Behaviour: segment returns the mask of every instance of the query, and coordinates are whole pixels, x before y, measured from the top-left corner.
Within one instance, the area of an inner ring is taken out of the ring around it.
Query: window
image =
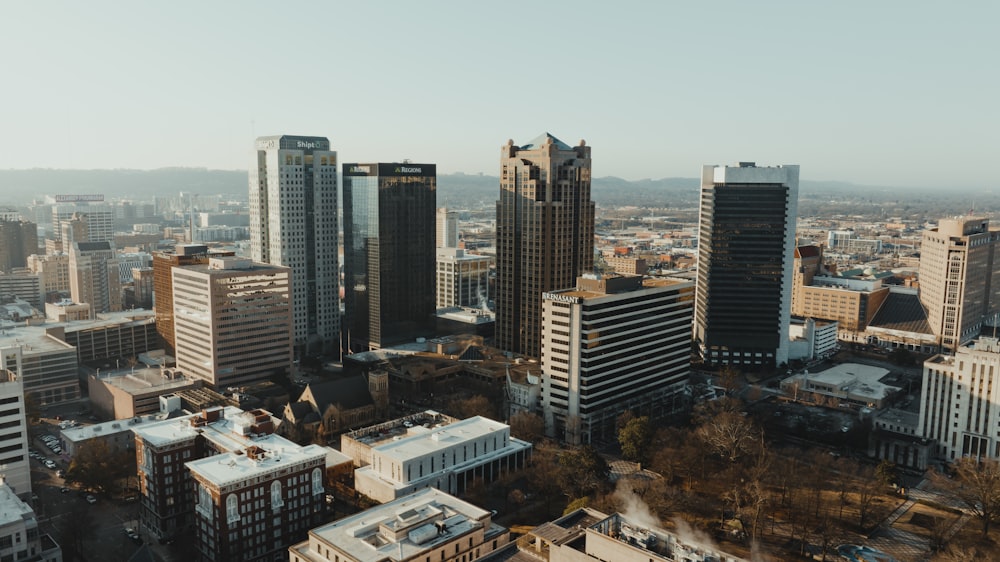
[[[227,518],[227,523],[234,523],[240,520],[239,508],[237,494],[230,494],[227,498],[226,502]]]
[[[323,483],[323,477],[321,469],[317,467],[312,472],[312,489],[313,495],[319,495],[323,494],[324,490]]]
[[[281,484],[279,480],[275,480],[271,486],[271,505],[273,511],[278,511],[283,504]]]

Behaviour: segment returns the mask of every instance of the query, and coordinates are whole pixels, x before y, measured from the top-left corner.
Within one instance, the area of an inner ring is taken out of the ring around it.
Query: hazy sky
[[[754,160],[761,164],[801,164],[802,179],[839,180],[878,185],[992,187],[997,185],[996,157],[1000,146],[1000,32],[1000,2],[862,1],[574,1],[226,2],[222,1],[88,2],[6,2],[0,17],[0,168],[154,168],[174,166],[246,169],[255,135],[298,134],[328,136],[343,161],[411,161],[437,163],[439,172],[498,173],[500,149],[509,137],[522,144],[545,130],[573,145],[583,138],[593,147],[594,175],[633,179],[699,175],[701,164]]]

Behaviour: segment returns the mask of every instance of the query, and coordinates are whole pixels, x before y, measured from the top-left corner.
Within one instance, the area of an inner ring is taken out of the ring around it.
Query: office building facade
[[[1000,339],[987,337],[981,337],[969,345],[957,347],[953,355],[943,354],[937,355],[924,362],[918,435],[924,438],[934,440],[937,444],[935,452],[938,457],[951,461],[961,457],[1000,459],[1000,438],[996,430],[1000,425],[1000,366]]]
[[[353,352],[367,351],[425,336],[432,331],[435,308],[435,253],[436,165],[416,163],[395,163],[343,164],[344,198],[345,313],[349,348]]]
[[[322,137],[280,135],[260,137],[256,141],[255,164],[249,171],[251,259],[258,262],[291,268],[294,339],[297,350],[330,351],[339,347],[340,324],[337,189],[337,152],[330,150],[330,141]]]
[[[271,375],[290,375],[293,359],[292,334],[291,273],[289,268],[253,262],[244,258],[209,258],[209,264],[172,267],[174,335],[177,368],[190,377],[196,378],[217,389],[247,385],[267,380]]]
[[[0,220],[0,272],[10,273],[16,268],[22,268],[27,266],[27,257],[38,253],[39,248],[38,244],[37,225],[33,222]]]
[[[758,167],[753,162],[742,162],[737,166],[705,166],[702,172],[694,336],[707,364],[728,364],[754,369],[780,366],[788,361],[788,330],[791,306],[799,171],[799,166]]]
[[[575,288],[543,293],[542,378],[542,404],[547,435],[577,445],[616,437],[616,419],[626,411],[655,418],[670,414],[682,405],[681,395],[690,375],[691,326],[695,285],[689,281],[668,278],[644,279],[640,276],[607,275],[603,277],[589,276],[579,278]]]
[[[438,248],[437,253],[436,305],[437,309],[456,307],[470,307],[486,309],[488,297],[488,276],[492,259],[488,256],[466,254],[464,250],[456,248]]]
[[[922,233],[920,260],[920,301],[927,311],[927,318],[932,330],[940,340],[940,347],[943,352],[951,352],[978,336],[986,320],[995,325],[1000,308],[1000,256],[997,249],[1000,244],[1000,229],[991,228],[988,219],[980,217],[960,217],[940,220],[937,228],[927,230]]]
[[[3,362],[6,366],[0,369],[0,427],[4,428],[0,437],[0,464],[3,468],[2,482],[10,486],[19,497],[26,498],[31,497],[31,470],[28,451],[29,436],[24,397],[24,389],[20,369],[22,362],[21,348],[6,348],[0,350],[4,357]]]
[[[69,265],[71,297],[76,303],[90,303],[92,319],[98,313],[116,312],[121,311],[122,296],[119,266],[115,250],[109,241],[99,242],[73,242],[70,254]]]
[[[436,248],[457,248],[459,235],[458,224],[458,213],[455,211],[450,211],[446,208],[438,208],[436,214]]]
[[[114,210],[110,207],[102,204],[70,203],[52,205],[52,220],[54,239],[60,242],[62,251],[68,251],[73,242],[114,242]],[[68,230],[63,226],[75,220],[82,226],[71,226]],[[79,233],[85,233],[85,238],[80,236]]]
[[[591,198],[591,148],[582,141],[577,147],[571,147],[546,132],[527,144],[519,146],[510,141],[502,148],[501,161],[500,198],[497,203],[496,236],[497,265],[496,290],[496,345],[503,350],[535,357],[541,354],[541,293],[574,286],[576,277],[593,269],[594,204]]]
[[[221,258],[234,256],[234,252],[215,252],[209,253],[208,247],[204,245],[187,244],[176,246],[174,252],[154,252],[152,260],[153,278],[154,308],[156,319],[156,327],[165,344],[167,352],[171,354],[175,353],[175,343],[173,309],[173,268],[178,266],[201,265],[207,264],[210,257],[217,257]]]

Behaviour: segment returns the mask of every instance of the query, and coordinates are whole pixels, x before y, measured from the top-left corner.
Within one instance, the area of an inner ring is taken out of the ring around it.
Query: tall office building
[[[980,217],[960,217],[940,220],[937,228],[923,231],[921,246],[919,298],[927,311],[928,321],[934,334],[939,338],[942,351],[951,352],[978,336],[985,320],[993,320],[1000,311],[1000,256],[997,249],[1000,244],[1000,229],[990,228],[988,219]]]
[[[446,208],[438,208],[436,216],[436,247],[441,248],[458,248],[458,213],[454,211],[450,211]]]
[[[103,240],[103,242],[73,242],[70,254],[69,267],[71,296],[76,303],[87,303],[91,305],[91,318],[100,313],[121,311],[121,292],[120,273],[116,254],[111,243]]]
[[[38,253],[38,247],[37,225],[33,222],[0,220],[0,272],[11,273],[14,268],[26,267],[28,256]]]
[[[289,268],[253,262],[249,259],[232,257],[213,258],[206,264],[172,267],[174,341],[177,367],[188,376],[200,379],[211,386],[222,389],[261,382],[274,375],[290,374],[293,359]]]
[[[337,176],[337,153],[330,150],[329,139],[318,137],[280,135],[259,137],[256,142],[256,159],[249,175],[251,258],[258,262],[289,267],[292,273],[292,300],[294,324],[294,340],[297,348],[312,351],[331,351],[339,346],[340,317],[338,247]]]
[[[488,275],[492,260],[489,256],[468,254],[461,248],[438,248],[436,265],[437,271],[436,287],[437,291],[436,308],[471,307],[486,310],[488,297]]]
[[[344,198],[345,309],[348,344],[353,353],[399,343],[428,334],[433,330],[433,317],[435,310],[435,258],[436,168],[434,164],[406,163],[343,164]]]
[[[542,379],[542,402],[547,435],[577,445],[616,437],[616,419],[626,411],[655,418],[669,414],[682,404],[681,396],[690,375],[691,327],[693,309],[694,283],[685,280],[662,278],[644,280],[642,276],[607,275],[601,278],[590,275],[578,279],[576,288],[543,293]]]
[[[90,205],[85,203],[67,203],[52,205],[52,220],[54,237],[60,241],[62,250],[68,252],[72,242],[86,241],[91,242],[113,242],[114,236],[114,211],[111,207],[101,204]],[[73,240],[66,237],[63,225],[73,220],[83,221],[86,225],[85,231],[87,236],[86,240],[77,239]]]
[[[41,280],[42,290],[45,299],[50,302],[58,299],[60,293],[70,293],[69,261],[71,257],[66,253],[59,252],[54,254],[40,255],[36,254],[28,257],[28,270],[39,275]]]
[[[25,405],[25,396],[22,375],[23,351],[20,345],[16,347],[0,348],[0,404],[4,405],[0,411],[0,427],[5,428],[0,437],[0,480],[10,486],[19,497],[26,498],[31,495],[31,468],[29,464],[28,448],[29,436]]]
[[[572,148],[546,132],[526,145],[516,146],[511,140],[502,148],[500,188],[500,198],[497,203],[496,345],[503,350],[538,357],[541,352],[542,293],[575,286],[576,277],[593,269],[594,205],[591,199],[591,148],[583,142]]]
[[[752,368],[779,366],[788,361],[789,325],[792,291],[799,166],[758,167],[753,162],[741,162],[737,167],[705,165],[702,175],[694,336],[700,346],[704,361],[710,364],[729,364]]]

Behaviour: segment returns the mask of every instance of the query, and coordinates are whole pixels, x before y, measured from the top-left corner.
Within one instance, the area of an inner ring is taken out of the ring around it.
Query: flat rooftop
[[[4,484],[0,484],[0,527],[19,521],[34,518],[34,513],[31,507],[17,497],[9,485]]]
[[[234,451],[258,442],[247,435],[241,435],[238,428],[246,423],[248,413],[234,406],[227,406],[221,409],[219,420],[201,425],[192,424],[192,420],[203,416],[200,412],[134,428],[135,433],[156,447],[182,442],[200,435],[217,445],[220,450]],[[283,439],[287,443],[292,443]]]
[[[75,347],[47,334],[44,325],[26,326],[20,325],[13,328],[7,327],[0,332],[0,348],[15,347],[21,347],[23,355],[28,356],[43,353],[61,351],[74,351]]]
[[[61,430],[61,435],[65,440],[77,443],[98,437],[132,430],[140,426],[145,426],[166,420],[168,415],[164,412],[151,415],[139,416],[134,418],[104,422],[97,424],[69,428]]]
[[[432,428],[423,428],[401,439],[383,443],[373,448],[373,452],[391,458],[401,461],[423,456],[437,451],[492,434],[507,427],[505,424],[480,416],[476,416],[440,427]],[[518,440],[511,438],[509,442],[513,443]]]
[[[302,557],[311,560],[329,560],[325,555],[311,554],[310,544],[323,545],[347,554],[353,560],[368,562],[412,560],[476,529],[486,528],[485,540],[489,540],[507,530],[491,523],[489,512],[434,488],[428,488],[311,530],[308,541],[291,547]]]
[[[303,447],[275,435],[269,435],[264,438],[253,439],[251,450],[243,450],[216,455],[185,463],[189,470],[210,482],[221,487],[240,482],[313,460],[322,460],[325,467],[329,448],[314,444]]]
[[[185,378],[171,378],[157,368],[144,368],[132,371],[128,369],[114,370],[106,374],[102,372],[99,380],[105,384],[115,387],[133,395],[154,392],[158,393],[174,391],[194,385],[195,381]]]

